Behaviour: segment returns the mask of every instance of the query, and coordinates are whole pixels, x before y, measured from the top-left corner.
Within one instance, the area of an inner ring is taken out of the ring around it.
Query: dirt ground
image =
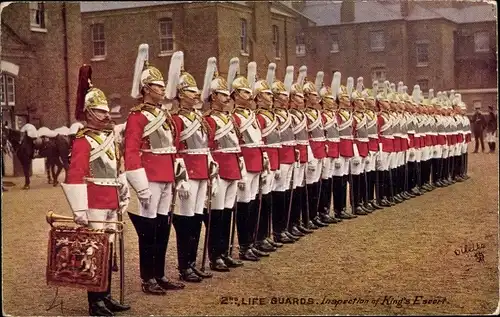
[[[321,229],[292,245],[287,245],[260,262],[251,263],[227,273],[214,273],[214,277],[199,284],[188,284],[183,291],[170,291],[164,297],[147,296],[141,292],[138,271],[138,247],[136,234],[127,216],[126,241],[126,301],[133,307],[126,315],[298,315],[367,314],[376,315],[485,314],[494,313],[499,302],[498,253],[498,156],[490,154],[471,154],[469,165],[470,180],[431,192],[391,208]],[[87,315],[86,293],[81,289],[59,288],[55,304],[51,305],[57,288],[46,285],[45,274],[49,226],[45,220],[46,212],[51,209],[57,213],[69,216],[70,211],[61,189],[47,184],[44,177],[33,177],[31,191],[20,190],[23,181],[19,178],[6,178],[16,184],[3,194],[2,219],[2,265],[3,313],[11,315]],[[167,267],[169,278],[177,279],[175,233],[173,229],[168,251]],[[113,276],[113,294],[118,298],[118,273]],[[130,207],[136,208],[135,196]],[[198,257],[201,262],[201,248]]]

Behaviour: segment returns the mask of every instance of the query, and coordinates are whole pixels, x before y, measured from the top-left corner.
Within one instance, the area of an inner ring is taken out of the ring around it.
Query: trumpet
[[[54,221],[55,222],[74,222],[73,218],[72,217],[55,214],[53,211],[49,211],[46,215],[46,220],[49,225],[53,226]],[[114,224],[118,224],[123,225],[125,221],[94,221],[90,220],[87,222],[92,223],[101,223]]]

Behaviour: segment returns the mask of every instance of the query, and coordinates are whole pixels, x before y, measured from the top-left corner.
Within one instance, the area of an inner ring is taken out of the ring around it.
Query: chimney
[[[355,0],[343,0],[342,2],[340,11],[341,15],[341,22],[344,23],[353,22],[355,19]]]
[[[410,11],[410,5],[408,0],[401,0],[400,5],[400,7],[401,15],[405,18],[409,15]]]

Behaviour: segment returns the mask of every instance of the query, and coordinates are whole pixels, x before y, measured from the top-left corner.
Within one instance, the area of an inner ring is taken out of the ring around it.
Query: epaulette
[[[84,137],[87,132],[91,130],[90,128],[80,128],[77,132],[75,136],[75,138],[80,138]]]
[[[131,108],[130,111],[130,112],[134,112],[141,111],[145,108],[154,108],[153,106],[143,103],[141,104],[140,104]]]
[[[271,120],[274,120],[274,114],[270,111],[268,109],[260,108],[258,110],[257,108],[257,113],[260,114],[261,114],[267,117]]]

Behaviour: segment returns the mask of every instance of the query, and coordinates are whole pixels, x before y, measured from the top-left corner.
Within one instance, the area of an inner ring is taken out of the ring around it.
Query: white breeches
[[[352,175],[358,175],[364,172],[365,167],[366,163],[366,158],[364,158],[360,156],[356,156],[351,158],[349,164],[350,164],[351,172]],[[357,160],[355,159],[359,160],[360,164],[356,165],[353,163]]]
[[[393,169],[397,167],[397,152],[393,152],[389,153],[389,169]]]
[[[256,173],[248,172],[247,173],[246,177],[241,181],[244,181],[245,185],[244,191],[239,188],[238,187],[237,194],[237,201],[240,202],[247,203],[256,198],[259,188],[259,183],[260,173]]]
[[[422,149],[420,148],[416,149],[414,149],[415,153],[415,161],[417,162],[421,162],[422,154]]]
[[[166,216],[169,213],[172,200],[172,183],[156,182],[149,182],[149,188],[151,192],[151,200],[149,205],[147,209],[138,201],[139,216],[150,218],[156,218],[157,214],[164,215]]]
[[[305,185],[304,182],[304,174],[307,163],[301,163],[294,165],[293,188],[302,187]]]
[[[487,132],[485,136],[485,141],[489,143],[491,142],[492,143],[496,142],[496,132]]]
[[[280,178],[274,181],[276,185],[275,188],[276,191],[283,192],[290,189],[290,184],[292,176],[293,170],[293,164],[280,164]]]
[[[466,154],[468,151],[468,143],[464,142],[463,144],[462,142],[461,150],[461,154]]]
[[[365,160],[365,172],[369,172],[377,170],[376,169],[376,160],[377,160],[379,155],[378,152],[374,151],[369,151],[368,160]]]
[[[378,165],[378,170],[383,171],[388,171],[390,167],[391,159],[391,155],[392,153],[382,151],[382,152],[379,153],[377,158],[379,162]]]
[[[431,157],[431,148],[430,146],[426,146],[422,148],[421,149],[421,161],[426,161],[430,159]]]
[[[345,158],[339,157],[333,159],[331,165],[332,175],[335,176],[340,177],[344,175],[345,175],[344,170],[345,170],[344,166],[347,165],[346,162]]]
[[[443,155],[443,149],[442,145],[434,145],[432,148],[432,158],[434,159],[441,158]]]
[[[276,185],[275,178],[275,171],[270,171],[270,172],[266,174],[265,178],[266,180],[265,184],[263,184],[262,189],[262,194],[264,195],[269,193],[274,189]]]
[[[333,162],[333,158],[327,157],[326,156],[323,160],[323,165],[321,174],[321,178],[324,179],[329,179],[332,175],[333,171],[332,168]]]
[[[218,184],[216,195],[212,197],[211,205],[211,209],[220,210],[233,208],[235,202],[237,190],[237,180],[229,180],[219,179]]]
[[[312,184],[318,182],[321,176],[322,172],[323,160],[321,159],[315,159],[310,162],[307,163],[306,178],[306,183],[308,184]],[[314,172],[309,169],[310,167],[315,167]]]
[[[116,230],[117,228],[116,224],[102,223],[95,223],[90,221],[117,221],[118,217],[117,216],[117,209],[89,209],[87,212],[87,217],[89,222],[88,224],[88,228],[93,229],[111,229]],[[112,243],[114,240],[114,234],[110,234],[109,241]]]
[[[174,214],[184,216],[193,216],[196,214],[203,214],[203,210],[207,196],[208,180],[191,180],[191,178],[188,182],[189,186],[189,191],[190,193],[188,199],[181,199],[177,198],[177,200],[179,207],[178,209],[174,210]]]

